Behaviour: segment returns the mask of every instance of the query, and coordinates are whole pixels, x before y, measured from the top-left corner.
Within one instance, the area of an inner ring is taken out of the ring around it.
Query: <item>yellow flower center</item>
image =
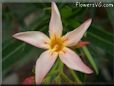
[[[62,38],[58,37],[52,37],[50,42],[50,46],[51,50],[56,51],[54,52],[58,52],[62,50],[64,46],[64,40],[63,42]]]

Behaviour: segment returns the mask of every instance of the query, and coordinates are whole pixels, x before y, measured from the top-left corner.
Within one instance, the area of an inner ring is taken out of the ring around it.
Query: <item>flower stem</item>
[[[77,75],[74,71],[70,69],[70,71],[72,75],[78,84],[81,84],[82,83]]]

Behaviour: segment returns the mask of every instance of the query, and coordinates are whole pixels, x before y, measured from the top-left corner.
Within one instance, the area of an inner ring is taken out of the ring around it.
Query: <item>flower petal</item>
[[[69,68],[79,71],[89,74],[93,72],[89,67],[85,65],[77,54],[71,50],[67,48],[65,48],[64,53],[62,52],[59,54],[61,61],[69,67]]]
[[[53,1],[52,4],[52,8],[50,9],[52,9],[51,13],[51,17],[49,27],[49,33],[51,38],[53,35],[57,36],[61,36],[62,35],[63,25],[62,27],[61,17],[59,13],[59,11],[55,3]]]
[[[34,31],[30,31],[26,32],[21,32],[13,35],[14,38],[18,39],[30,44],[39,48],[42,48],[47,49],[49,47],[48,42],[49,42],[49,38],[44,34],[42,32]]]
[[[67,40],[65,42],[66,46],[73,46],[77,44],[83,36],[86,30],[87,30],[91,23],[92,19],[89,19],[86,21],[77,28],[74,30],[68,33],[64,36],[63,37],[64,40]]]
[[[36,84],[40,84],[41,83],[43,79],[49,71],[54,63],[56,59],[58,54],[56,53],[52,53],[52,52],[48,50],[49,51],[45,51],[45,52],[41,54],[36,63],[35,74],[35,78]]]

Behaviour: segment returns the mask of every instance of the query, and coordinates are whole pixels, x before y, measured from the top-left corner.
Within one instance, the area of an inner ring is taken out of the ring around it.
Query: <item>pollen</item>
[[[58,37],[52,37],[50,43],[50,49],[56,52],[62,51],[64,46],[64,40],[63,42],[62,38]]]

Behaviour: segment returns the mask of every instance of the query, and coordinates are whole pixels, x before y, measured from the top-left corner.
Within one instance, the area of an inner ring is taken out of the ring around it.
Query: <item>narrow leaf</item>
[[[96,64],[94,60],[89,51],[87,47],[82,47],[82,49],[87,58],[94,69],[96,73],[97,75],[98,73],[98,69]]]

